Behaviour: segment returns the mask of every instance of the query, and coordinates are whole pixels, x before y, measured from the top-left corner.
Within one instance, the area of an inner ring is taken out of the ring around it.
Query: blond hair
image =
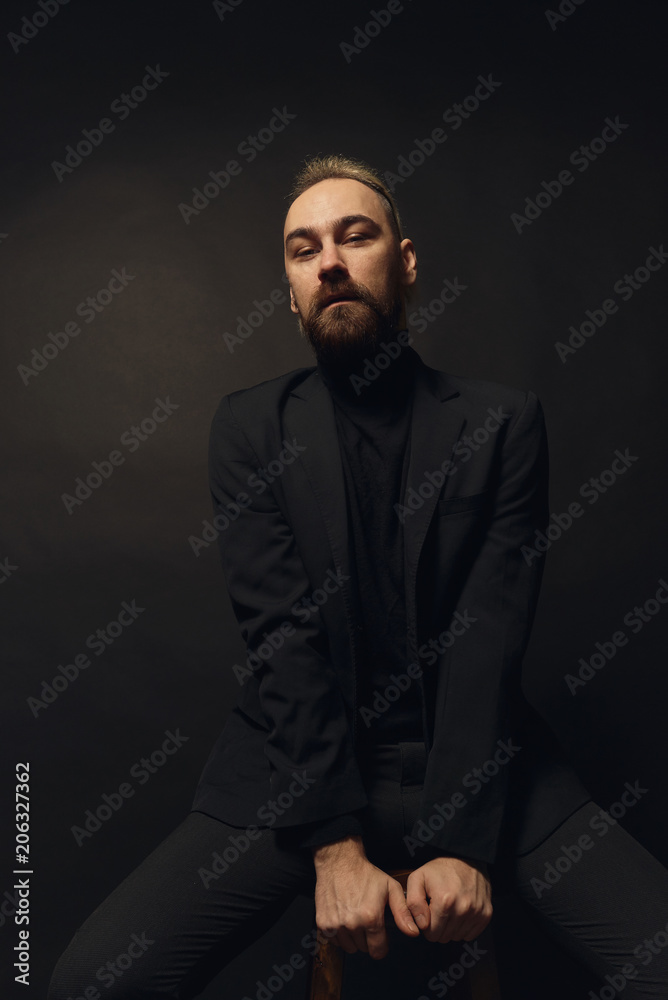
[[[341,178],[359,181],[376,192],[382,203],[392,230],[399,241],[403,239],[400,217],[392,195],[379,174],[363,161],[337,154],[313,157],[306,160],[296,175],[289,196],[289,206],[303,193],[312,186],[324,180]]]

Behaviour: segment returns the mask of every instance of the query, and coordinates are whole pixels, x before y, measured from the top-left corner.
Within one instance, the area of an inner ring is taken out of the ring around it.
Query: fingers
[[[427,897],[424,875],[419,868],[408,877],[407,884],[406,903],[416,925],[427,936],[431,922],[431,913]]]
[[[327,937],[349,954],[361,951],[368,953],[371,958],[378,959],[384,958],[388,951],[388,940],[385,928],[381,923],[376,926],[351,928],[345,927],[339,927],[335,934],[327,933]]]
[[[380,926],[366,928],[366,940],[368,948],[368,953],[371,958],[377,960],[385,957],[388,952],[388,942],[387,933],[384,925],[381,920]]]
[[[320,929],[320,933],[327,939],[338,945],[348,954],[352,954],[358,951],[362,951],[369,954],[372,959],[384,958],[388,951],[388,940],[382,914],[378,915],[368,913],[360,915],[358,925],[341,925],[335,929]]]
[[[417,936],[419,933],[419,928],[416,924],[411,910],[408,905],[400,883],[391,878],[389,885],[388,896],[388,902],[396,924],[400,931],[410,936]]]
[[[492,906],[489,901],[485,901],[481,906],[477,904],[473,911],[469,913],[468,918],[464,917],[458,929],[459,937],[453,940],[472,941],[481,934],[491,919],[492,913]]]
[[[347,954],[352,954],[360,950],[366,952],[367,948],[365,935],[361,929],[354,930],[341,926],[333,937],[333,941],[341,947]]]
[[[491,904],[464,896],[454,898],[446,896],[440,903],[432,899],[430,905],[432,912],[431,926],[424,936],[429,940],[441,943],[452,941],[472,941],[485,929],[491,918],[492,912]]]
[[[416,923],[427,940],[442,943],[449,941],[474,940],[484,929],[491,919],[492,909],[488,882],[478,878],[466,887],[457,879],[436,877],[434,870],[430,872],[426,865],[409,875],[406,901]]]

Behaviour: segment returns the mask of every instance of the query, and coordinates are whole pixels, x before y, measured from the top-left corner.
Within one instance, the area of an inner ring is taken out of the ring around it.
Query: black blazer
[[[546,435],[541,407],[534,393],[436,371],[417,359],[407,491],[396,509],[403,521],[409,660],[423,690],[425,740],[429,752],[420,819],[434,832],[429,846],[484,861],[495,861],[501,849],[522,853],[538,843],[590,796],[559,755],[548,729],[523,699],[520,686],[521,663],[534,615],[545,557],[528,558],[522,550],[548,522]],[[315,368],[302,368],[223,398],[213,421],[210,448],[210,477],[221,558],[232,605],[250,654],[239,698],[205,766],[191,807],[233,824],[284,827],[321,820],[361,808],[367,800],[355,757],[356,733],[360,725],[356,689],[358,623],[347,583],[351,573],[345,489],[331,396]],[[476,620],[457,641],[443,640],[436,655],[428,645],[448,629],[456,611]],[[318,590],[320,606],[302,603]]]

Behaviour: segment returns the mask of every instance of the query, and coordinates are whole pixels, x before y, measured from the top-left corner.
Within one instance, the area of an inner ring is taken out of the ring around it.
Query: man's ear
[[[402,284],[407,288],[415,283],[417,276],[417,258],[414,246],[411,240],[407,238],[401,241],[400,248],[403,265],[402,270]]]
[[[296,314],[298,313],[298,309],[296,303],[293,291],[292,286],[289,286],[290,296],[290,303],[291,311]]]

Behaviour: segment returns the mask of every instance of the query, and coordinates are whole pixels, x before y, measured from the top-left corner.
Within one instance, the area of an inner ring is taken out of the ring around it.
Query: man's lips
[[[358,299],[352,296],[348,295],[342,295],[340,296],[332,297],[327,300],[322,307],[324,309],[334,305],[341,304],[345,304],[354,301],[358,301]]]

